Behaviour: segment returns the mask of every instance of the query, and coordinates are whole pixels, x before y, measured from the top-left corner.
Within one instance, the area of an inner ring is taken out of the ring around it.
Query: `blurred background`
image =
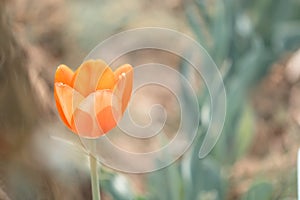
[[[160,1],[118,0],[114,1],[102,0],[44,0],[1,0],[0,5],[0,180],[0,199],[7,200],[47,199],[51,200],[70,199],[74,200],[91,199],[91,190],[87,158],[78,138],[64,127],[57,114],[53,96],[53,77],[57,66],[63,63],[75,69],[99,42],[116,33],[133,28],[154,26],[174,29],[190,36],[206,48],[221,71],[227,93],[227,114],[224,128],[220,139],[212,152],[203,160],[198,159],[198,151],[208,124],[202,119],[199,124],[199,136],[185,155],[169,167],[152,173],[142,174],[126,174],[103,167],[101,171],[101,195],[104,200],[149,200],[207,200],[240,199],[244,200],[271,199],[297,199],[296,182],[296,159],[300,141],[300,40],[300,0],[170,0]],[[187,77],[193,72],[179,59],[167,54],[160,54],[157,59],[177,69]],[[199,109],[204,112],[209,98],[205,87],[200,87],[199,98]],[[150,51],[144,51],[142,59],[151,61],[154,53]],[[155,89],[150,93],[168,102],[169,95],[163,96]],[[178,122],[171,118],[168,124],[169,129],[178,127]],[[142,108],[148,103],[144,98],[138,105]]]

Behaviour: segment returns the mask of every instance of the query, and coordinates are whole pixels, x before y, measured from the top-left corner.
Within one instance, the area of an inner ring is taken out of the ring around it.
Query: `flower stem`
[[[89,157],[90,163],[90,173],[91,177],[92,193],[92,199],[95,200],[101,200],[100,191],[99,181],[98,174],[98,163],[95,157],[94,157],[91,153]]]

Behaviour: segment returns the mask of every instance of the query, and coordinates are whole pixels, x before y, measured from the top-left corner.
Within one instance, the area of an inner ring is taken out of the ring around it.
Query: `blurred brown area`
[[[298,142],[300,139],[299,133],[300,129],[299,116],[300,112],[299,105],[300,99],[299,87],[300,79],[297,71],[300,65],[300,50],[294,54],[288,56],[272,66],[269,73],[251,93],[251,100],[256,116],[256,127],[254,139],[250,149],[249,153],[235,164],[232,170],[231,180],[233,185],[229,194],[229,199],[235,199],[245,193],[253,181],[253,178],[259,176],[273,181],[276,191],[276,195],[280,197],[283,194],[292,196],[293,192],[289,190],[289,179],[295,179],[291,175],[291,171],[297,164],[297,153],[299,146]]]
[[[63,6],[62,2],[53,0],[45,2],[16,0],[17,1],[0,1],[0,86],[0,155],[0,199],[11,199],[15,200],[20,199],[24,200],[28,199],[90,199],[90,188],[89,179],[87,175],[83,173],[78,173],[74,167],[70,166],[69,173],[65,175],[52,169],[48,168],[46,164],[33,155],[32,140],[35,134],[35,130],[46,121],[51,122],[54,116],[54,107],[52,93],[52,79],[55,67],[59,61],[65,54],[65,42],[63,30],[64,17]],[[29,38],[28,32],[32,33]]]

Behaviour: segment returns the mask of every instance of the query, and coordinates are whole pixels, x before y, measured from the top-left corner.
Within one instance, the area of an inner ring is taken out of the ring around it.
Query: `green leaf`
[[[141,196],[137,196],[137,198],[136,196],[134,200],[147,200],[146,197]]]
[[[252,142],[254,130],[254,119],[253,112],[250,106],[251,105],[246,104],[244,107],[243,111],[237,130],[237,134],[235,138],[235,143],[236,145],[235,150],[236,154],[236,158],[240,158],[241,156],[245,154],[249,147]]]
[[[297,50],[300,46],[300,22],[298,21],[290,21],[288,22],[280,23],[275,26],[274,31],[273,37],[272,39],[273,45],[276,49],[274,50],[279,53],[285,51]]]
[[[221,169],[218,163],[210,157],[205,157],[207,158],[201,160],[195,157],[189,157],[191,158],[184,161],[188,163],[184,163],[182,168],[184,176],[184,183],[185,199],[204,199],[207,197],[211,198],[215,200],[221,200],[225,198],[225,182],[221,174]]]
[[[198,15],[197,10],[195,10],[195,7],[191,5],[188,5],[185,10],[188,22],[193,30],[196,36],[198,41],[207,49],[209,44],[209,39],[207,36],[207,27],[202,23],[201,25],[201,19]]]
[[[214,60],[218,66],[221,65],[226,57],[229,50],[231,22],[226,12],[224,3],[220,0],[216,0],[215,11],[215,15],[213,18],[211,26],[211,30],[212,36],[214,40],[214,48],[211,56],[212,56]]]
[[[126,177],[120,174],[115,174],[103,171],[101,173],[101,178],[105,180],[101,180],[101,189],[102,189],[110,194],[114,200],[130,200],[134,199],[134,195],[130,187],[130,185]]]
[[[259,183],[254,183],[250,188],[246,194],[242,197],[242,200],[256,200],[261,199],[266,200],[270,200],[272,197],[273,188],[271,183],[267,182],[257,182]]]
[[[182,194],[182,181],[179,172],[178,165],[175,163],[163,169],[154,172],[150,174],[149,181],[148,186],[149,184],[149,192],[150,190],[149,199],[152,200],[170,200],[168,199],[177,200],[181,200]]]

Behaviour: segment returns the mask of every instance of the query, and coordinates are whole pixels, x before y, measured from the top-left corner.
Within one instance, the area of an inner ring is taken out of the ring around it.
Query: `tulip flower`
[[[57,69],[55,74],[54,89],[54,95],[58,111],[61,118],[65,125],[73,132],[82,137],[89,138],[96,138],[103,135],[115,127],[123,114],[127,106],[132,92],[133,76],[133,68],[128,64],[122,65],[113,72],[109,66],[103,60],[89,60],[85,62],[74,72],[65,65],[60,65]]]

